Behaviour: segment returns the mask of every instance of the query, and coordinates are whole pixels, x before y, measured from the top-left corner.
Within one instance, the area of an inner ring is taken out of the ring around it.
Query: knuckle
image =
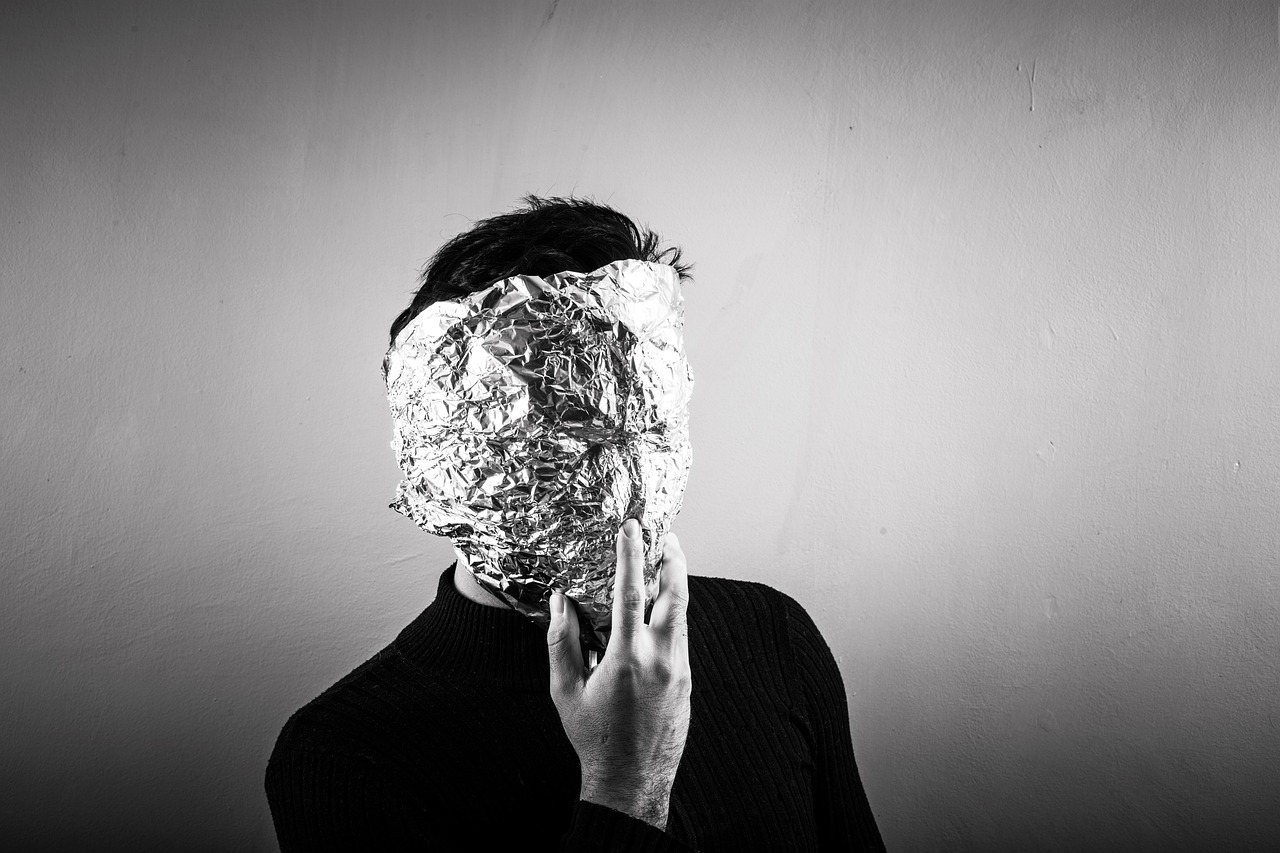
[[[624,588],[621,593],[622,602],[629,608],[636,608],[644,605],[645,595],[643,589],[630,588]]]
[[[652,664],[652,671],[655,678],[661,683],[665,685],[671,684],[675,682],[675,669],[673,665],[670,661],[660,658]]]
[[[560,628],[553,628],[548,631],[547,638],[548,648],[557,651],[566,650],[569,632],[562,627]]]
[[[631,691],[643,682],[643,674],[639,662],[634,660],[629,660],[622,666],[618,667],[614,674],[616,686],[626,691]]]

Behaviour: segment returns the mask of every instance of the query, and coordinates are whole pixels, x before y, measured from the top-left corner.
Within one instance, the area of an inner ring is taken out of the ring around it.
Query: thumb
[[[579,628],[576,610],[564,595],[553,591],[550,603],[551,619],[547,635],[551,693],[553,698],[570,695],[577,692],[583,679],[583,663],[579,640]]]

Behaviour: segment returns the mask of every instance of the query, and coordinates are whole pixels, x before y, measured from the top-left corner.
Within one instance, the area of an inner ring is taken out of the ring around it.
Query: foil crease
[[[560,591],[576,602],[584,649],[603,652],[610,633],[617,530],[626,518],[638,518],[644,534],[647,605],[657,594],[663,540],[681,506],[691,460],[687,412],[694,379],[683,349],[683,302],[676,270],[664,264],[622,259],[593,272],[511,277],[461,299],[432,303],[403,328],[382,363],[394,428],[391,444],[404,475],[391,506],[427,532],[450,538],[477,581],[509,606],[541,624],[548,623],[550,592]]]

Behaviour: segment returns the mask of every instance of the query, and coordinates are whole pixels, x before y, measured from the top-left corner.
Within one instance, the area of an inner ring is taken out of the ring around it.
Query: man
[[[653,544],[661,555],[660,585],[646,621],[645,531],[630,517],[618,530],[611,635],[597,667],[587,668],[579,644],[582,602],[552,593],[548,623],[530,619],[461,560],[442,573],[435,600],[391,644],[292,716],[281,733],[267,767],[266,789],[282,850],[627,850],[646,851],[883,850],[854,760],[843,681],[833,656],[811,619],[795,600],[762,584],[689,575],[675,534]],[[627,259],[668,266],[683,280],[688,272],[677,249],[659,250],[657,237],[611,208],[579,200],[530,198],[525,208],[481,222],[440,249],[424,273],[421,289],[392,327],[392,345],[422,311],[443,300],[459,300],[511,277],[587,273]]]

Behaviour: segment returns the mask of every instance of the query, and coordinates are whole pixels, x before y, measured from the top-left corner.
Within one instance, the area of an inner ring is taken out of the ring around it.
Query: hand
[[[691,674],[688,653],[686,616],[688,600],[686,561],[674,533],[665,539],[659,594],[653,606],[648,626],[644,624],[643,544],[638,522],[628,518],[617,536],[617,561],[610,642],[601,663],[589,673],[584,671],[576,612],[559,592],[552,595],[548,644],[551,694],[565,731],[579,758],[582,776],[581,799],[624,812],[663,830],[666,826],[671,788],[684,750],[690,719]]]

